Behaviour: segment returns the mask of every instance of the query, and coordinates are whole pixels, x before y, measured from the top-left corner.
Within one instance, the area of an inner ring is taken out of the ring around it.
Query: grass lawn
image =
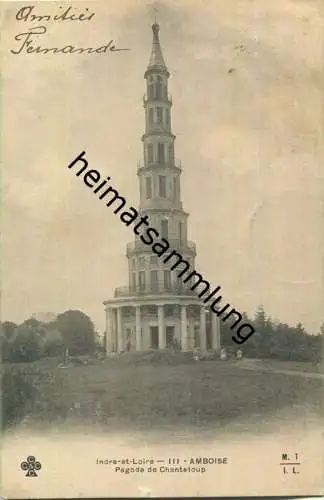
[[[266,419],[273,416],[276,412],[294,407],[298,409],[299,414],[308,411],[320,416],[323,387],[323,381],[281,374],[242,370],[236,361],[211,361],[195,362],[184,356],[176,357],[159,355],[156,358],[126,354],[119,359],[94,360],[92,364],[58,369],[53,383],[49,383],[50,377],[54,373],[57,360],[49,359],[33,363],[34,367],[45,374],[41,395],[33,412],[29,417],[32,423],[54,423],[62,420],[78,423],[96,423],[108,429],[117,428],[144,428],[159,429],[172,426],[223,427],[233,422],[248,419]],[[287,369],[289,363],[284,363]]]

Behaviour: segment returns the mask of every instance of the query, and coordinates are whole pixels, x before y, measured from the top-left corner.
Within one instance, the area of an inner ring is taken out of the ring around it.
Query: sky
[[[145,89],[144,74],[151,50],[154,7],[157,12],[164,58],[171,74],[169,89],[173,99],[172,118],[176,155],[182,162],[182,198],[184,207],[189,213],[189,238],[197,244],[196,268],[215,286],[221,285],[224,298],[238,310],[253,314],[260,303],[273,319],[294,325],[301,321],[311,333],[316,333],[323,322],[323,121],[322,117],[323,51],[320,3],[314,0],[250,0],[166,1],[155,4],[137,0],[111,0],[107,2],[73,2],[74,12],[96,12],[90,22],[45,22],[47,33],[34,39],[33,44],[45,47],[61,47],[72,44],[79,47],[99,47],[113,39],[116,45],[129,51],[96,55],[11,54],[19,45],[14,36],[40,24],[16,20],[15,15],[24,3],[1,3],[3,29],[2,138],[2,319],[20,322],[38,312],[62,312],[67,309],[80,309],[90,316],[99,331],[104,329],[104,301],[113,295],[114,287],[128,285],[126,243],[133,241],[133,234],[66,166],[84,149],[90,166],[111,177],[111,182],[132,206],[139,201],[137,163],[142,157],[141,136],[144,130],[144,113],[142,99]],[[34,12],[38,15],[57,15],[64,3],[36,2]]]

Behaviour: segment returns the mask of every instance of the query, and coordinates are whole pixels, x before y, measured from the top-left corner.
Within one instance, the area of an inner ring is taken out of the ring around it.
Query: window
[[[148,163],[153,163],[154,159],[153,161],[153,144],[148,144],[147,148],[148,156]]]
[[[159,176],[159,196],[162,197],[166,197],[166,177],[164,176]]]
[[[155,93],[154,98],[157,99],[162,99],[162,86],[161,82],[156,82],[155,85]]]
[[[132,273],[132,291],[135,291],[136,289],[136,273]]]
[[[140,271],[139,274],[139,288],[141,291],[145,290],[145,273],[144,271]]]
[[[183,279],[184,278],[180,277],[176,274],[176,280],[177,290],[180,292],[182,292],[184,287]]]
[[[183,233],[183,224],[181,221],[179,224],[179,239],[181,244],[183,241],[184,234]]]
[[[170,114],[169,109],[165,109],[165,121],[168,126],[170,122]]]
[[[136,265],[136,260],[134,257],[131,262],[131,268],[134,269],[135,269]]]
[[[173,179],[173,199],[176,200],[177,198],[177,179],[175,176]]]
[[[176,278],[177,286],[181,287],[182,286],[184,282],[183,277],[180,277],[178,274],[178,272],[176,272]]]
[[[158,289],[158,272],[155,270],[154,270],[150,272],[151,278],[151,290],[153,291],[157,291]]]
[[[140,267],[144,267],[145,265],[145,259],[144,257],[140,257],[139,260],[139,265]]]
[[[153,91],[154,87],[151,83],[149,86],[148,84],[148,99],[152,99],[153,97]]]
[[[168,161],[172,164],[174,164],[174,154],[173,145],[171,144],[169,145],[168,154]]]
[[[146,177],[146,198],[148,199],[152,198],[152,181],[151,177]]]
[[[150,259],[150,263],[153,265],[157,265],[157,256],[155,255],[156,256],[151,256]]]
[[[157,107],[156,110],[156,122],[159,124],[163,123],[163,109],[161,107]]]
[[[171,272],[169,271],[164,271],[164,288],[168,290],[171,288]]]
[[[166,304],[165,307],[165,316],[166,316],[170,317],[175,315],[175,310],[174,305],[170,305]]]
[[[153,122],[153,108],[150,108],[149,111],[149,126],[152,126]]]
[[[166,239],[168,239],[168,220],[162,220],[161,223],[161,229],[162,237]]]
[[[164,164],[165,162],[165,150],[164,143],[158,143],[158,162]]]
[[[143,311],[144,315],[147,314],[152,315],[156,315],[157,313],[157,306],[155,305],[146,305],[148,306],[143,306]]]

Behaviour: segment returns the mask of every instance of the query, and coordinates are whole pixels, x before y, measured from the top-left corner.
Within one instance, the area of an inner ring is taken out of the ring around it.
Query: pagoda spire
[[[163,56],[159,38],[159,24],[155,21],[153,25],[152,24],[153,37],[153,41],[151,55],[149,60],[148,69],[154,68],[157,67],[165,69],[167,69],[166,66]]]

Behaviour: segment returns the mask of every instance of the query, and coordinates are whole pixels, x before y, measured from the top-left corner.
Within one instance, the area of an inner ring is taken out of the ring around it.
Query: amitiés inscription
[[[23,54],[104,54],[108,52],[118,52],[131,50],[127,48],[117,48],[113,39],[98,47],[77,47],[71,44],[64,45],[63,47],[45,47],[38,45],[37,37],[47,34],[47,28],[44,24],[52,22],[76,22],[83,23],[92,20],[95,16],[95,12],[90,12],[87,7],[81,12],[79,9],[70,7],[64,8],[58,5],[57,11],[52,14],[47,13],[40,15],[35,9],[35,5],[29,5],[19,9],[16,14],[16,20],[25,23],[42,23],[42,25],[32,26],[21,32],[16,35],[15,39],[18,43],[17,48],[9,50],[14,55]]]

